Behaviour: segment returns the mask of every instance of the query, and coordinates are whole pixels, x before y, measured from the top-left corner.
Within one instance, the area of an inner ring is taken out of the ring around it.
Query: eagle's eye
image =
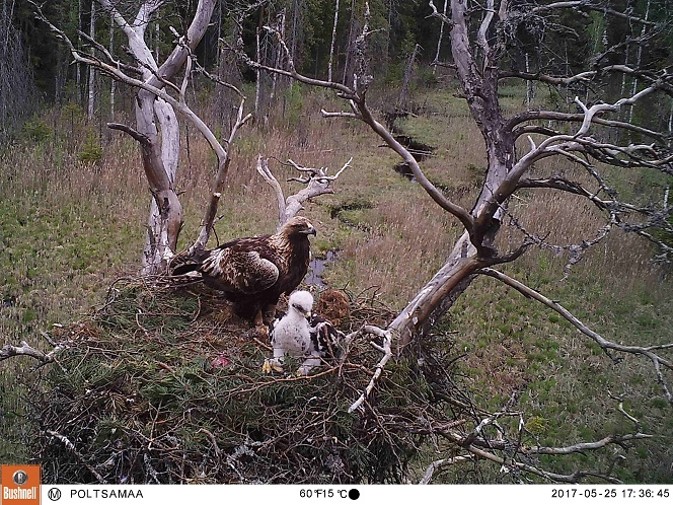
[[[302,306],[297,304],[293,304],[292,306],[301,313],[305,315],[308,311],[309,310]]]

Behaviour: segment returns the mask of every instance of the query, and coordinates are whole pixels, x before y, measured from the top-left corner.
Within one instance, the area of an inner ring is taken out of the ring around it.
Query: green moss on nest
[[[442,418],[444,414],[430,406],[430,388],[413,360],[401,359],[390,363],[362,412],[347,413],[348,408],[367,385],[380,354],[364,339],[355,341],[341,366],[324,366],[310,378],[262,374],[261,365],[269,351],[245,336],[247,327],[232,321],[218,322],[218,300],[205,298],[202,293],[179,293],[138,284],[114,287],[115,295],[89,324],[69,329],[70,347],[59,354],[60,366],[49,367],[34,407],[41,429],[34,446],[45,469],[45,482],[175,483],[196,482],[221,483],[293,483],[402,482],[408,466],[426,433],[409,427],[418,422],[427,426],[429,412]],[[63,437],[72,442],[75,450],[64,450]]]

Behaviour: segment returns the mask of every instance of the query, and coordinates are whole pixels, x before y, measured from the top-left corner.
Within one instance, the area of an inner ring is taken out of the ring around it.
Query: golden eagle
[[[282,372],[285,355],[304,359],[297,372],[298,375],[307,375],[314,369],[326,361],[338,358],[342,352],[346,337],[333,326],[331,322],[320,316],[312,313],[313,297],[308,291],[295,291],[289,297],[287,314],[275,321],[270,335],[273,349],[273,358],[265,360],[262,370],[266,373],[274,371]]]
[[[204,250],[190,255],[183,253],[173,258],[170,265],[173,275],[181,275],[193,272],[200,273],[206,285],[222,292],[227,300],[233,303],[235,313],[242,318],[253,320],[259,330],[264,322],[269,324],[275,315],[275,307],[282,294],[289,295],[300,283],[306,275],[310,259],[310,246],[308,235],[316,235],[316,230],[305,217],[297,216],[287,220],[276,234],[235,239],[211,250]]]

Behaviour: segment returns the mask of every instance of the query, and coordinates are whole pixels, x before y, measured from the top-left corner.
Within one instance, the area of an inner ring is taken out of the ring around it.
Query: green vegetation
[[[34,124],[57,125],[53,128],[34,127],[51,138],[26,133],[22,146],[3,152],[0,162],[0,333],[5,343],[28,342],[49,349],[40,332],[76,343],[62,354],[60,364],[31,371],[32,362],[16,359],[0,363],[0,410],[7,413],[0,423],[0,461],[47,459],[64,452],[57,439],[38,438],[38,445],[25,450],[23,441],[36,433],[23,416],[37,416],[22,403],[28,395],[52,430],[72,439],[93,464],[119,465],[137,482],[229,482],[276,478],[265,472],[279,448],[300,445],[281,462],[289,468],[308,461],[299,430],[274,439],[286,423],[304,426],[295,405],[309,405],[328,418],[327,434],[339,442],[319,445],[320,463],[346,461],[352,480],[397,481],[403,474],[419,479],[427,462],[442,456],[442,448],[402,433],[398,447],[367,432],[361,418],[343,413],[369,379],[356,365],[371,367],[378,357],[370,348],[356,348],[345,380],[332,373],[311,380],[273,382],[258,371],[267,350],[240,338],[245,329],[221,321],[211,300],[172,296],[130,283],[117,284],[113,305],[105,305],[113,281],[136,274],[149,198],[135,143],[113,135],[94,163],[83,163],[80,156],[89,149],[88,128],[79,112],[49,112]],[[469,391],[482,406],[497,411],[515,394],[527,428],[525,443],[562,446],[631,430],[633,426],[617,409],[616,396],[654,439],[631,443],[614,474],[627,482],[670,482],[673,422],[648,361],[630,356],[617,364],[556,314],[487,278],[476,279],[436,330],[446,363],[465,352],[451,369],[454,391]],[[245,234],[270,232],[275,226],[275,198],[254,170],[257,152],[335,171],[352,155],[354,164],[335,182],[335,193],[308,204],[305,213],[318,228],[314,254],[339,249],[339,259],[327,268],[325,278],[332,287],[349,290],[359,311],[347,331],[365,320],[383,321],[404,305],[441,264],[460,230],[417,186],[393,172],[394,156],[356,124],[319,118],[320,95],[301,90],[302,101],[289,96],[302,128],[266,131],[247,128],[234,148],[234,161],[212,244]],[[673,320],[672,293],[667,271],[652,263],[653,250],[632,236],[616,235],[588,253],[562,282],[564,259],[534,248],[506,271],[565,305],[607,338],[623,343],[665,343]],[[451,197],[464,204],[475,197],[484,161],[479,138],[469,117],[440,91],[421,97],[428,117],[406,119],[403,126],[426,142],[443,146],[423,166]],[[551,231],[549,242],[568,243],[602,226],[601,217],[569,196],[538,194],[516,202],[523,223],[532,229]],[[389,417],[387,427],[404,426],[404,416],[420,415],[411,403],[430,408],[435,391],[449,385],[420,378],[412,363],[401,361],[387,367],[377,407]],[[180,246],[190,243],[198,228],[212,174],[212,155],[206,144],[191,131],[189,158],[183,157],[178,183],[186,215]],[[558,472],[606,466],[614,458],[610,451],[540,459]],[[445,482],[512,482],[510,477],[483,463],[442,474]],[[61,481],[96,481],[72,454],[48,478]],[[614,173],[616,187],[646,192],[658,183],[645,177]],[[258,465],[245,459],[245,451],[265,440],[273,440]],[[334,471],[321,466],[306,481],[327,482],[334,478]],[[77,432],[57,422],[81,414],[85,419]],[[271,164],[281,182],[294,175],[286,166]],[[510,226],[502,240],[519,241],[516,228]],[[224,353],[228,365],[212,368],[213,360]],[[237,457],[233,471],[217,457]],[[119,444],[131,447],[128,456],[115,456]],[[174,457],[190,462],[183,476]],[[522,89],[505,90],[520,103]],[[295,183],[280,182],[285,189],[297,189]],[[213,473],[198,473],[209,463]],[[146,454],[152,464],[140,464]],[[518,417],[501,421],[517,424]]]
[[[250,339],[242,338],[246,328],[235,323],[218,321],[223,303],[203,292],[177,292],[148,282],[122,281],[115,284],[105,305],[88,324],[78,324],[60,331],[73,345],[59,354],[59,367],[49,367],[40,383],[31,388],[32,400],[27,417],[39,420],[41,431],[31,442],[30,452],[40,461],[52,461],[45,468],[45,482],[92,482],[114,479],[122,473],[129,483],[156,482],[160,483],[349,482],[400,482],[409,459],[416,454],[418,435],[404,430],[404,418],[416,416],[429,397],[429,388],[411,362],[402,360],[391,367],[391,378],[380,383],[378,406],[369,415],[353,416],[346,412],[354,394],[369,382],[368,370],[379,357],[364,339],[354,343],[343,366],[310,378],[267,376],[260,370],[266,351]],[[77,440],[77,453],[63,450],[63,438]],[[382,429],[369,429],[376,415]],[[355,307],[368,308],[353,300]],[[298,364],[287,362],[287,369]]]

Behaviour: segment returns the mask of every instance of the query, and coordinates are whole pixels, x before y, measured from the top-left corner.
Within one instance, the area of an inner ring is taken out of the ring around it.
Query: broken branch
[[[369,383],[358,399],[348,408],[348,413],[351,413],[360,408],[372,391],[386,364],[392,358],[392,337],[391,332],[372,325],[365,325],[362,331],[379,337],[383,340],[382,346],[374,346],[384,354],[376,365],[374,373]]]

